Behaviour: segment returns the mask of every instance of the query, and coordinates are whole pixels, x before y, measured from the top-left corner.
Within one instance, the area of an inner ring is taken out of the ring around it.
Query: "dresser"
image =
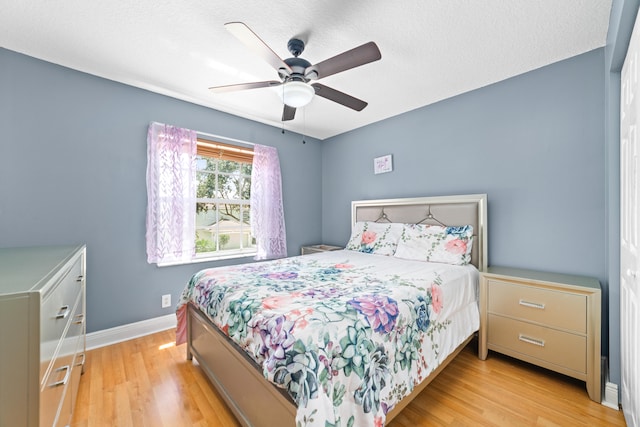
[[[599,281],[594,278],[501,267],[491,267],[481,273],[479,298],[481,317],[479,337],[479,358],[485,360],[490,349],[584,381],[590,399],[601,402],[601,291]]]
[[[85,281],[86,249],[84,245],[39,247],[0,248],[0,426],[25,427],[66,426],[70,424],[85,358]]]

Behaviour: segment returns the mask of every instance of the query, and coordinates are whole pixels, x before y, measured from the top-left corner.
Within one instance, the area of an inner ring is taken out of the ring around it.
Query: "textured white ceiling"
[[[369,41],[376,41],[382,54],[381,60],[322,79],[321,83],[366,101],[370,104],[360,113],[317,96],[307,107],[298,110],[295,120],[286,123],[284,128],[322,139],[329,137],[604,46],[612,0],[457,0],[357,1],[333,0],[309,2],[294,1],[132,0],[0,0],[0,46],[54,63],[275,126],[281,127],[282,104],[273,87],[214,95],[207,89],[212,86],[278,79],[277,73],[224,29],[224,22],[243,21],[283,59],[289,57],[287,41],[295,35],[308,43],[302,56],[313,64]]]

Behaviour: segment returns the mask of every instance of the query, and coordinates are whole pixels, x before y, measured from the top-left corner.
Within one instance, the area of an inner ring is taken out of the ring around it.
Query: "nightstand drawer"
[[[582,374],[586,373],[587,359],[587,344],[586,337],[559,331],[528,323],[495,315],[489,314],[488,319],[488,342],[490,346],[498,346],[504,349],[541,360]]]
[[[586,334],[587,305],[586,296],[577,294],[532,287],[498,280],[488,280],[488,309],[489,313],[499,314],[511,317],[534,322],[556,328]]]

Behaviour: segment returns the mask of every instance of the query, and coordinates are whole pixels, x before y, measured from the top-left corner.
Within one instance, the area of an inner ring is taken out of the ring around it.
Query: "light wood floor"
[[[484,363],[477,358],[477,346],[473,341],[427,388],[390,423],[387,427],[458,426],[625,426],[622,411],[616,411],[589,400],[583,383],[492,352]],[[185,345],[174,346],[174,331],[166,331],[88,352],[86,370],[81,380],[77,403],[71,427],[106,426],[124,427],[240,426],[197,365],[185,359]]]

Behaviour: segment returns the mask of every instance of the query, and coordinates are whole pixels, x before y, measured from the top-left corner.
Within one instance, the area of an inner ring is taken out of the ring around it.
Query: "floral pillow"
[[[395,257],[413,260],[444,263],[456,265],[464,265],[470,263],[471,257],[473,234],[473,229],[472,225],[446,227],[442,226],[415,224],[405,224],[401,237],[394,255]]]
[[[395,253],[397,245],[403,230],[403,224],[397,223],[357,222],[354,227],[349,241],[346,246],[346,249],[356,251],[375,254],[391,256]]]

